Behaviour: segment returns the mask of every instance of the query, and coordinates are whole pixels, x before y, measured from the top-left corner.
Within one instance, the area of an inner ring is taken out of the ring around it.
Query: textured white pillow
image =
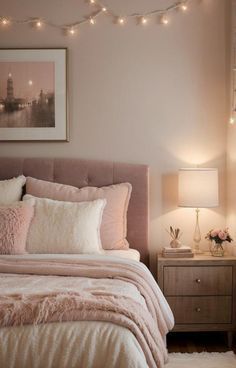
[[[100,199],[88,202],[66,202],[34,197],[26,194],[23,198],[24,201],[29,203],[35,207],[34,216],[28,234],[26,249],[30,253],[49,253],[53,254],[60,253],[103,253],[100,237],[100,229],[103,211],[106,204],[106,199]]]
[[[20,201],[22,194],[22,189],[25,184],[26,180],[25,176],[22,175],[15,178],[7,180],[0,181],[0,205],[8,205],[18,201]]]

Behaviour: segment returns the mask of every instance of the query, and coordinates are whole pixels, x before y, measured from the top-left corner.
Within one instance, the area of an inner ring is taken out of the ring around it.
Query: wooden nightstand
[[[158,283],[168,302],[173,312],[175,319],[175,326],[173,331],[224,331],[228,332],[228,345],[232,346],[232,336],[234,331],[236,331],[236,257],[224,257],[220,258],[203,255],[196,256],[190,259],[182,258],[164,258],[158,254],[157,265],[157,271]]]

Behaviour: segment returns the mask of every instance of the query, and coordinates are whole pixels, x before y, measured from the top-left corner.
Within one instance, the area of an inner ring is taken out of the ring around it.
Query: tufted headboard
[[[130,182],[133,188],[128,212],[128,233],[127,238],[131,247],[136,249],[140,252],[142,261],[147,265],[149,264],[148,242],[148,195],[149,187],[148,166],[144,165],[131,164],[92,160],[79,159],[43,158],[0,158],[0,180],[8,179],[22,174],[44,180],[66,184],[78,187],[91,186],[95,186],[99,187],[124,182]]]

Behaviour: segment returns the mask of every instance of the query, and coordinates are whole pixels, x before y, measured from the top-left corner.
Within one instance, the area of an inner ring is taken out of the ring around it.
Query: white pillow
[[[20,201],[22,194],[22,189],[25,184],[26,180],[25,176],[22,175],[15,178],[6,180],[0,181],[0,205],[8,205],[18,201]]]
[[[35,211],[28,234],[26,248],[29,253],[48,253],[52,254],[61,253],[103,253],[100,237],[100,227],[102,218],[103,210],[106,204],[106,199],[100,199],[88,202],[65,202],[53,200],[45,198],[39,198],[29,195],[25,195],[22,199],[35,207]]]

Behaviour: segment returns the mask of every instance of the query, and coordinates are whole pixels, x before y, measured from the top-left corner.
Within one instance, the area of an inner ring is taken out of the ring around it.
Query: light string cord
[[[87,16],[85,16],[81,19],[72,23],[63,24],[59,25],[52,22],[42,17],[32,17],[26,18],[21,20],[12,18],[7,16],[0,16],[0,24],[5,25],[15,24],[20,25],[29,24],[36,27],[36,28],[40,28],[44,25],[50,26],[56,28],[66,31],[75,30],[79,28],[82,24],[88,23],[95,24],[95,20],[102,15],[105,15],[113,18],[118,24],[122,24],[128,19],[136,18],[138,22],[145,19],[146,21],[142,21],[141,23],[146,23],[147,19],[156,15],[162,16],[166,16],[175,10],[182,9],[183,11],[187,10],[189,3],[195,0],[182,0],[175,2],[171,5],[166,8],[161,9],[157,9],[150,11],[142,13],[134,13],[123,15],[117,14],[107,6],[103,3],[98,0],[89,0],[85,2],[88,2],[94,8],[92,12]],[[166,24],[169,22],[160,22]]]

